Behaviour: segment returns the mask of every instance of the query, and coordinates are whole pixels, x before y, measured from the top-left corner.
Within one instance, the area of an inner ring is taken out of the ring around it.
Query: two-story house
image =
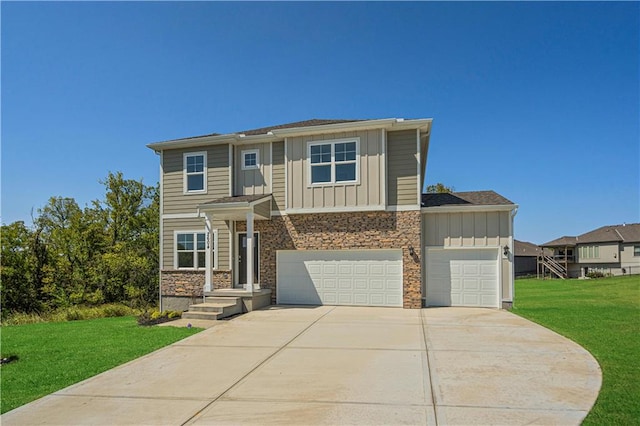
[[[510,306],[513,299],[513,217],[517,206],[492,191],[451,194],[423,194],[432,119],[391,119],[365,120],[311,120],[233,133],[208,135],[148,144],[160,156],[160,263],[161,308],[183,310],[217,289],[234,289],[267,299],[269,303],[383,306],[418,308],[425,306]]]
[[[577,236],[564,236],[540,245],[552,252],[547,255],[538,257],[539,266],[544,276],[548,274],[562,278],[586,278],[592,271],[608,275],[640,274],[640,223],[604,226]]]

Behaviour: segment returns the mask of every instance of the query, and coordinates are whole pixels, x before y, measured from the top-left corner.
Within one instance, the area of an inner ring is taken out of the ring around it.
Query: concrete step
[[[229,303],[230,302],[224,303],[216,302],[214,303],[206,302],[201,304],[189,305],[189,311],[194,312],[192,311],[205,312],[213,312],[222,313],[224,310],[224,308],[234,307],[237,304],[233,302]]]
[[[223,313],[221,312],[215,313],[217,312],[209,312],[191,311],[187,311],[182,313],[182,318],[185,319],[211,320],[212,321],[222,318]]]
[[[240,297],[228,296],[206,296],[204,300],[205,300],[205,303],[234,303],[234,304],[239,302],[241,298]]]
[[[243,313],[241,297],[230,297],[226,298],[218,297],[211,298],[207,297],[205,303],[190,305],[189,310],[182,314],[182,318],[195,319],[208,319],[215,320]],[[215,299],[217,301],[212,301],[211,299]]]

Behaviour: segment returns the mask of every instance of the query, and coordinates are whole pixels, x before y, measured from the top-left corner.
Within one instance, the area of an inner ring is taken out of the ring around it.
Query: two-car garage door
[[[428,248],[426,251],[427,255],[426,270],[426,298],[427,306],[463,306],[486,307],[498,307],[498,249],[482,249],[478,248],[470,249],[440,249]]]
[[[297,251],[277,251],[277,303],[284,304],[387,306],[401,307],[403,297],[402,250],[301,250]]]

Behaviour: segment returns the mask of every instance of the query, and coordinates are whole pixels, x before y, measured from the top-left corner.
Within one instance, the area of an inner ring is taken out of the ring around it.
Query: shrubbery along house
[[[518,206],[492,191],[423,195],[432,119],[390,119],[364,120],[310,120],[228,134],[213,134],[148,144],[160,157],[160,295],[162,309],[186,310],[206,297],[225,295],[244,298],[244,311],[268,304],[391,306],[395,307],[454,306],[510,307],[513,300],[513,218]]]

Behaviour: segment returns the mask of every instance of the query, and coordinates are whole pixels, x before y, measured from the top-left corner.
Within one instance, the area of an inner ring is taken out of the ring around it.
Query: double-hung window
[[[579,249],[579,255],[581,259],[597,259],[600,257],[599,254],[599,246],[580,246]]]
[[[352,139],[350,140],[311,142],[308,146],[309,170],[310,182],[312,185],[321,184],[328,184],[354,182],[358,182],[358,160],[359,152],[358,139]]]
[[[640,245],[635,245],[634,248],[634,253],[633,251],[634,257],[640,256]]]
[[[206,152],[199,152],[195,153],[184,153],[184,193],[206,193],[206,181],[207,159]]]
[[[201,269],[205,268],[206,262],[206,255],[207,235],[205,232],[189,231],[181,232],[175,232],[175,265],[176,269]],[[211,233],[214,240],[212,243],[212,268],[217,267],[214,263],[215,255],[215,239],[217,232]]]

